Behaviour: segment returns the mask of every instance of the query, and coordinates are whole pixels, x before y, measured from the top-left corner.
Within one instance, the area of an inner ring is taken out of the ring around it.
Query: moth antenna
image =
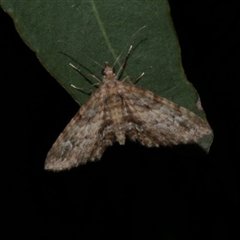
[[[116,75],[117,79],[118,79],[126,65],[128,58],[132,48],[132,44],[129,48],[128,52],[123,63],[119,69]]]
[[[101,64],[96,61],[83,52],[79,50],[75,50],[80,53],[89,59],[97,65],[101,67],[102,68],[104,68]],[[64,41],[60,40],[57,41],[65,44],[69,46],[72,46],[70,44]]]
[[[130,38],[126,45],[116,59],[113,65],[112,66],[113,68],[115,64],[116,64],[123,53],[123,52],[127,45],[128,47],[129,45],[129,43],[132,42],[133,39],[138,33],[140,31],[146,27],[148,27],[146,25],[142,27],[135,32]],[[129,55],[129,54],[131,50],[131,48],[132,44],[130,47],[127,55]],[[125,65],[124,63],[123,65]],[[126,61],[126,58],[125,59]]]
[[[82,69],[77,68],[76,66],[71,63],[69,63],[70,66],[81,74],[83,74],[81,70]],[[85,74],[92,77],[98,81],[99,83],[103,82],[93,74]]]

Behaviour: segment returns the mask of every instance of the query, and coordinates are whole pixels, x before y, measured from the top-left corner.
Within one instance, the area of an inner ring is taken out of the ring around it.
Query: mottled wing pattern
[[[111,145],[114,138],[114,136],[110,129],[105,125],[110,123],[107,121],[105,116],[106,112],[104,109],[106,107],[104,103],[105,95],[104,88],[98,88],[85,104],[84,104],[59,136],[55,143],[54,143],[47,156],[45,164],[45,168],[50,170],[59,171],[65,169],[69,169],[80,164],[85,164],[88,160],[92,161],[96,159],[100,159],[103,153],[107,146]],[[103,138],[99,136],[104,136]]]
[[[203,136],[211,133],[211,129],[207,122],[192,112],[178,105],[147,90],[134,86],[136,85],[128,84],[123,82],[124,95],[123,98],[124,104],[128,110],[129,119],[128,128],[126,134],[130,139],[139,141],[142,145],[150,147],[157,147],[161,145],[174,145],[195,142]]]
[[[132,140],[140,142],[143,146],[153,147],[191,143],[196,142],[203,136],[211,133],[211,129],[207,122],[192,112],[178,105],[147,90],[135,86],[135,85],[122,82],[117,80],[112,67],[105,63],[105,67],[103,71],[103,79],[102,83],[85,104],[80,109],[54,143],[47,156],[45,165],[45,169],[49,169],[57,171],[70,168],[96,159],[100,159],[107,146],[112,145],[114,141],[118,141],[122,146],[125,142],[126,136]]]

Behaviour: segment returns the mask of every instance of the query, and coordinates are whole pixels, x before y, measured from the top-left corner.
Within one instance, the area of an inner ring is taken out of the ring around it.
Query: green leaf
[[[101,79],[101,68],[93,61],[97,61],[101,66],[106,61],[113,64],[120,53],[124,51],[115,67],[118,68],[123,62],[130,45],[134,45],[124,74],[135,79],[144,71],[144,77],[139,81],[138,85],[172,101],[194,112],[205,119],[204,111],[197,107],[198,96],[192,84],[187,81],[181,64],[180,49],[171,18],[169,6],[167,0],[150,1],[116,0],[100,1],[95,0],[81,1],[77,0],[59,1],[48,1],[30,0],[26,1],[12,0],[0,0],[1,7],[13,18],[17,30],[25,42],[36,54],[39,60],[49,72],[69,93],[81,106],[89,96],[71,87],[71,83],[87,91],[91,85],[83,76],[69,66],[70,62],[81,69],[83,73],[92,73]],[[211,144],[213,135],[205,139],[200,144],[207,152]],[[90,77],[88,79],[95,83],[94,79]],[[138,31],[143,26],[147,27]]]

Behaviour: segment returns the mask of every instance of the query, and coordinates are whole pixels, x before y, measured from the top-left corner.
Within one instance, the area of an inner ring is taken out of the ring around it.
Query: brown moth
[[[48,153],[45,164],[45,169],[56,171],[72,168],[90,161],[99,160],[107,147],[112,145],[116,141],[121,145],[125,144],[126,137],[133,141],[137,141],[144,146],[149,147],[154,147],[193,143],[198,141],[202,137],[211,133],[211,129],[208,123],[194,113],[164,98],[157,95],[152,92],[117,79],[119,74],[115,74],[114,69],[106,61],[105,66],[102,72],[103,78],[98,89],[94,91],[86,103],[84,104],[59,136]],[[118,73],[122,70],[123,66]]]

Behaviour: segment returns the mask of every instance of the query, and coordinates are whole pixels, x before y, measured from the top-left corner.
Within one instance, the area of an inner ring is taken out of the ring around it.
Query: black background
[[[76,239],[136,239],[140,238],[151,239],[231,239],[239,228],[239,109],[239,72],[240,66],[239,57],[240,53],[239,48],[240,39],[239,30],[240,22],[238,1],[219,1],[215,0],[195,1],[184,1],[170,0],[172,16],[181,47],[183,64],[187,77],[194,85],[201,97],[202,104],[210,124],[214,130],[215,136],[209,155],[205,156],[195,155],[186,157],[170,148],[148,149],[135,144],[129,143],[124,146],[115,145],[107,150],[99,162],[89,164],[68,171],[57,173],[43,171],[45,157],[55,139],[80,107],[75,102],[41,65],[33,52],[23,43],[15,29],[11,18],[0,9],[0,55],[2,110],[2,150],[1,159],[2,193],[1,216],[9,238],[22,236],[34,239],[55,239],[59,238]]]

